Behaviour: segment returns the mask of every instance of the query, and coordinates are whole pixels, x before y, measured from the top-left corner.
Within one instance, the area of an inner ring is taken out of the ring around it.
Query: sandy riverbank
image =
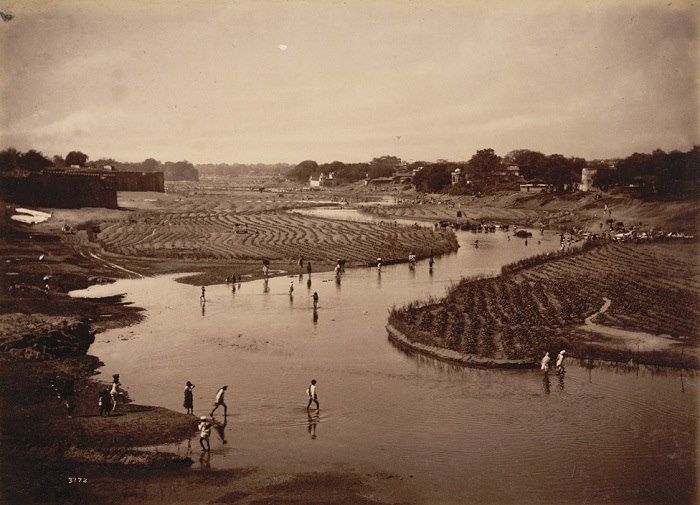
[[[612,216],[605,216],[628,226],[641,223],[642,228],[658,228],[668,231],[695,233],[699,210],[696,201],[692,199],[665,201],[644,201],[619,195],[598,195],[590,193],[575,193],[562,195],[504,192],[482,197],[439,195],[406,195],[402,204],[384,206],[362,206],[362,211],[390,219],[404,219],[420,221],[438,221],[443,220],[514,224],[519,226],[544,227],[551,229],[569,229],[573,227],[589,228],[594,232],[598,232],[605,204],[612,212]],[[457,212],[461,212],[461,217],[457,218]]]

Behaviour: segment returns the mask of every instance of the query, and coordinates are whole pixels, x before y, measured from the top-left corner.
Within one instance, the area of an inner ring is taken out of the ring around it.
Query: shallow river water
[[[212,432],[212,456],[194,465],[216,468],[251,466],[282,472],[339,470],[394,474],[392,498],[418,503],[519,503],[688,502],[695,486],[697,379],[672,370],[664,374],[602,366],[590,370],[570,361],[564,378],[551,373],[547,380],[538,372],[465,369],[404,352],[389,343],[385,329],[389,308],[431,295],[437,297],[462,276],[497,273],[503,264],[558,247],[558,235],[535,231],[528,244],[501,231],[490,234],[459,232],[460,252],[437,258],[432,275],[424,261],[411,271],[406,264],[385,266],[380,276],[374,268],[348,269],[338,285],[332,273],[312,274],[309,288],[307,275],[241,283],[234,292],[228,284],[207,287],[207,304],[199,305],[199,288],[175,282],[176,275],[121,281],[73,293],[77,296],[103,296],[125,292],[127,300],[145,309],[145,320],[138,325],[101,333],[89,351],[106,363],[102,371],[105,380],[118,372],[134,400],[182,411],[184,382],[194,382],[195,415],[209,414],[217,388],[227,383],[228,423],[223,430]],[[305,390],[311,377],[317,379],[321,414],[307,414]],[[371,219],[350,210],[313,209],[320,216]],[[310,296],[314,290],[320,295],[319,309],[314,317]],[[198,461],[198,441],[192,438],[191,456]],[[188,441],[168,449],[188,453]],[[290,278],[295,283],[293,298],[288,295]]]

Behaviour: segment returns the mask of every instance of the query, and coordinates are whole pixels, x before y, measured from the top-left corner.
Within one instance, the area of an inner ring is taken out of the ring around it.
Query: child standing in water
[[[313,302],[313,308],[316,309],[318,303],[319,297],[317,293],[318,292],[314,292],[312,296]]]
[[[290,282],[289,288],[289,292],[290,298],[293,294],[294,288],[294,282],[292,279]]]
[[[200,439],[199,441],[201,446],[204,451],[210,452],[210,444],[209,440],[211,432],[211,426],[208,421],[206,416],[200,416],[200,422],[198,428],[200,432]]]
[[[549,368],[550,356],[548,352],[547,351],[541,361],[541,370],[545,372],[546,374],[549,370]]]
[[[205,293],[206,289],[204,285],[203,287],[202,285],[201,290],[200,302],[204,302],[206,301],[205,297]]]

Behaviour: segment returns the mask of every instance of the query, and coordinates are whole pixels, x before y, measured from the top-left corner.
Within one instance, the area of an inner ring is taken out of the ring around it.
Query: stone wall
[[[65,208],[96,207],[117,208],[117,194],[116,179],[108,174],[87,173],[77,174],[44,172],[39,174],[31,174],[25,177],[15,176],[6,176],[0,177],[0,196],[10,202],[30,206]]]
[[[133,172],[135,171],[123,172],[118,171],[113,173],[116,180],[116,189],[119,191],[143,191],[164,192],[164,176],[163,172]]]

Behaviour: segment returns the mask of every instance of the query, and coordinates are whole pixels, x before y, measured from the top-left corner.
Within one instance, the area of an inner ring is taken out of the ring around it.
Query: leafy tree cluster
[[[383,156],[381,157],[375,157],[370,163],[346,163],[339,161],[334,161],[330,163],[320,164],[313,160],[304,160],[291,169],[288,174],[289,177],[298,181],[303,182],[307,181],[310,176],[317,176],[322,173],[328,174],[332,172],[335,178],[343,182],[350,183],[359,181],[368,177],[372,179],[380,177],[390,177],[402,166],[402,162],[400,158],[393,156]]]
[[[167,161],[163,163],[153,158],[148,158],[141,162],[120,162],[110,158],[103,158],[92,163],[92,167],[99,168],[108,165],[119,171],[161,172],[164,172],[164,176],[166,180],[199,180],[199,173],[193,164],[186,160],[175,162]]]
[[[429,193],[438,193],[443,191],[451,186],[451,172],[457,168],[461,168],[464,173],[467,164],[461,163],[440,162],[438,163],[428,164],[421,169],[414,177],[413,182],[418,192]]]
[[[510,152],[504,158],[505,165],[518,165],[520,175],[527,181],[552,185],[558,191],[563,191],[566,185],[570,186],[575,182],[580,181],[581,170],[588,165],[584,158],[572,157],[566,157],[560,154],[546,155],[540,152],[522,149]]]
[[[42,170],[53,166],[52,160],[45,156],[40,152],[33,149],[23,153],[13,148],[10,148],[0,151],[0,173],[5,173],[23,171],[33,172]]]
[[[645,153],[635,153],[617,162],[614,170],[602,164],[594,167],[598,169],[594,178],[594,185],[603,189],[607,189],[614,186],[625,186],[649,180],[659,194],[675,195],[695,192],[700,166],[700,146],[695,146],[687,152],[674,151],[667,153],[661,150],[656,150],[649,154]]]

